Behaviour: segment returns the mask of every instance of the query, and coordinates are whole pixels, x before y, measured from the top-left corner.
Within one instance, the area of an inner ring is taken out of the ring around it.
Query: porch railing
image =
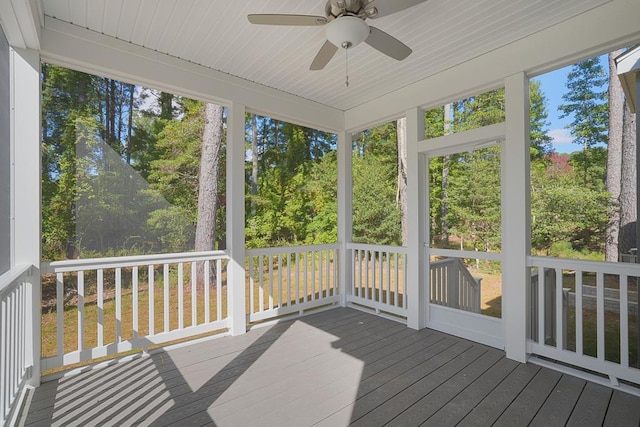
[[[532,281],[529,291],[532,299],[529,317],[529,344],[531,353],[608,375],[615,384],[619,378],[640,384],[640,361],[637,354],[640,348],[638,301],[638,287],[640,283],[640,264],[597,262],[540,257],[529,257],[528,264],[532,271]]]
[[[32,266],[26,265],[16,267],[0,277],[0,425],[4,425],[14,416],[17,409],[19,399],[32,373],[32,332],[33,326],[31,321],[33,300],[30,287],[31,283],[30,279]]]
[[[54,288],[53,303],[43,308],[43,340],[56,340],[43,348],[56,348],[53,352],[43,354],[42,371],[136,349],[145,349],[150,346],[227,328],[226,301],[227,297],[226,274],[227,254],[222,251],[204,252],[58,261],[42,264],[43,289]]]
[[[347,245],[347,249],[351,251],[352,269],[352,290],[347,296],[348,302],[373,309],[377,312],[383,312],[406,318],[407,312],[406,276],[405,271],[407,256],[407,251],[406,247],[362,244],[353,243]]]
[[[317,245],[252,249],[246,250],[246,264],[248,293],[248,318],[251,323],[294,313],[302,314],[307,310],[339,302],[338,285],[338,268],[337,257],[339,244],[327,244]]]
[[[481,309],[481,279],[474,278],[462,261],[458,258],[447,258],[436,261],[430,263],[430,299],[432,303],[446,306],[462,310],[476,313],[480,313]]]

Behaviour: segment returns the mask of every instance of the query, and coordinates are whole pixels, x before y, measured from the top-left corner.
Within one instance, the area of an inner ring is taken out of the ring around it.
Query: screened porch
[[[291,13],[315,16],[342,7],[340,1],[318,1],[213,2],[188,1],[184,9],[172,2],[39,0],[8,0],[0,6],[0,380],[0,424],[51,425],[121,424],[276,425],[637,425],[640,420],[640,284],[640,267],[631,251],[618,263],[557,257],[532,251],[531,78],[627,46],[616,65],[628,105],[634,113],[640,89],[639,4],[636,0],[549,0],[533,5],[527,1],[466,1],[456,7],[439,0],[402,2],[397,12],[382,0],[364,3],[347,1],[350,7],[380,6],[367,21],[412,46],[414,52],[403,61],[378,56],[386,50],[374,40],[329,58],[324,70],[309,71],[309,64],[324,41],[323,30],[252,26],[247,14]],[[43,68],[51,65],[224,107],[225,150],[221,171],[224,225],[215,249],[84,257],[71,250],[65,260],[44,257],[43,189],[56,172],[51,172],[42,150],[49,126],[43,115]],[[335,234],[329,242],[250,247],[247,220],[253,213],[249,173],[251,115],[333,134]],[[402,120],[406,135],[406,238],[403,244],[378,244],[358,239],[354,216],[359,143],[373,127]],[[451,156],[470,160],[473,156],[494,161],[498,243],[485,249],[442,244],[433,227],[434,173],[431,165]],[[500,118],[487,123],[431,135],[427,124],[430,112],[497,90],[502,94]],[[488,276],[479,265],[495,269]]]

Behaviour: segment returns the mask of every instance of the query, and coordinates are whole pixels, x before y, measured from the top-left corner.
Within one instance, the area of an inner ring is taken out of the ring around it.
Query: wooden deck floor
[[[533,365],[524,365],[505,358],[504,352],[431,330],[414,331],[398,323],[350,309],[339,308],[252,331],[240,337],[228,337],[183,347],[43,384],[34,394],[26,425],[130,425],[309,426],[448,425],[507,426],[603,425],[620,426],[638,426],[640,421],[640,398]]]

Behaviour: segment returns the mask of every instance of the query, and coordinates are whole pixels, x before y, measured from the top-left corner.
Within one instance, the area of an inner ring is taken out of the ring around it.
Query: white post
[[[230,258],[227,267],[227,280],[229,328],[232,335],[240,335],[246,332],[246,319],[245,296],[246,292],[245,275],[245,207],[244,203],[245,187],[245,172],[244,168],[245,156],[245,105],[233,103],[228,107],[227,124],[227,210],[226,214],[227,224],[227,252]]]
[[[351,252],[347,248],[347,244],[352,241],[352,223],[353,219],[352,210],[352,135],[348,132],[338,132],[337,157],[338,167],[337,171],[338,177],[337,199],[338,211],[338,242],[340,247],[338,260],[339,270],[339,284],[340,304],[344,307],[347,303],[347,295],[351,291],[352,281],[352,273],[353,269]]]
[[[14,235],[14,264],[33,264],[29,286],[32,312],[27,321],[27,355],[32,368],[29,384],[33,386],[40,386],[40,356],[41,294],[39,266],[41,257],[40,216],[41,211],[40,174],[41,169],[40,142],[40,60],[38,52],[33,50],[11,49],[11,144],[13,148],[13,164],[14,176],[12,184],[13,194],[12,234]]]
[[[424,140],[425,133],[424,112],[418,108],[414,108],[406,112],[407,140],[407,208],[408,248],[407,263],[405,267],[405,272],[407,276],[407,288],[408,312],[407,325],[413,329],[420,329],[426,326],[428,315],[428,307],[427,303],[428,293],[428,284],[424,274],[424,266],[426,265],[424,244],[425,240],[425,221],[424,217],[426,208],[424,192],[421,183],[425,183],[425,174],[423,162],[424,157],[418,153],[418,142]]]
[[[530,181],[529,177],[530,147],[529,139],[530,121],[529,82],[525,73],[518,73],[505,79],[506,141],[503,146],[502,163],[502,251],[503,255],[502,272],[503,289],[502,318],[505,326],[504,337],[507,358],[526,363],[527,355],[526,335],[528,297],[526,291],[530,276],[527,266],[527,258],[530,253]]]

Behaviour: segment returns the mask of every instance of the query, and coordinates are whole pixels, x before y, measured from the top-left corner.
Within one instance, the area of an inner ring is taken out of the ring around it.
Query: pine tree
[[[588,170],[591,158],[589,149],[599,144],[607,142],[608,108],[606,85],[608,81],[607,75],[598,58],[596,57],[575,64],[568,75],[566,86],[568,90],[562,97],[565,103],[558,107],[562,112],[560,118],[571,117],[573,121],[567,126],[574,139],[573,143],[580,144],[583,148],[583,155],[580,159],[584,185],[591,184],[588,179]]]
[[[552,149],[551,145],[552,139],[547,133],[547,129],[549,122],[547,121],[548,115],[546,108],[547,100],[541,89],[540,81],[532,80],[530,82],[530,150],[532,159],[540,159],[545,155],[549,154]]]

